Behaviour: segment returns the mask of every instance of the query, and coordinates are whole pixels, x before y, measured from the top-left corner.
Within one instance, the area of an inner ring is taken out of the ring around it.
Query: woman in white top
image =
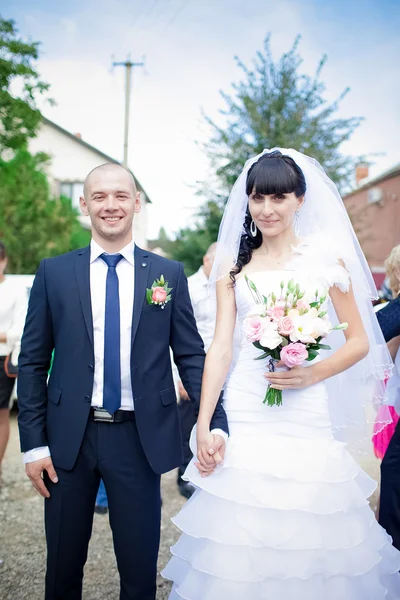
[[[7,264],[7,253],[4,245],[0,240],[0,486],[1,484],[1,468],[2,460],[4,456],[9,436],[9,405],[15,379],[7,376],[4,369],[5,358],[19,345],[25,320],[27,305],[27,294],[23,287],[4,275]]]

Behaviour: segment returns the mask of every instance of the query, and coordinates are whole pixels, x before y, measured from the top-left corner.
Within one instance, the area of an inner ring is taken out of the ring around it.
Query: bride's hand
[[[297,389],[301,389],[309,387],[317,383],[313,366],[308,367],[294,367],[287,371],[279,372],[266,372],[265,377],[270,383],[270,387],[278,390]]]
[[[204,477],[211,474],[219,463],[223,461],[223,456],[221,456],[220,451],[224,452],[224,440],[218,435],[214,436],[209,430],[205,430],[197,429],[197,456],[198,460],[195,464],[202,476]],[[223,441],[221,445],[219,438]]]

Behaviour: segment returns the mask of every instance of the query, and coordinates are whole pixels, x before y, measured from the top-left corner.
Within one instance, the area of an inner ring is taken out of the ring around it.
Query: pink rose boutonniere
[[[173,288],[168,288],[168,282],[166,282],[163,275],[159,279],[154,281],[150,289],[146,288],[146,296],[147,304],[152,305],[160,305],[162,309],[166,307],[165,306],[171,299],[171,292]]]

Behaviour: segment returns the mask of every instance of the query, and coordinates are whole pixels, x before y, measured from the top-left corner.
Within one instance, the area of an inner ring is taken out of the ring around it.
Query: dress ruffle
[[[169,600],[274,600],[281,597],[290,600],[398,600],[400,596],[400,553],[392,547],[390,539],[376,521],[367,499],[376,487],[375,482],[365,474],[347,451],[346,446],[330,437],[326,439],[309,439],[277,434],[273,424],[235,423],[231,433],[224,462],[211,477],[201,478],[192,460],[184,476],[198,488],[173,521],[183,534],[171,550],[173,556],[162,575],[175,583]]]

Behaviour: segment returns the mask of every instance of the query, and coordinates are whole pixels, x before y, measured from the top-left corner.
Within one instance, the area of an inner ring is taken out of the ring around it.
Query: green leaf
[[[152,304],[152,290],[150,289],[146,289],[146,299],[148,304]]]
[[[264,351],[264,347],[262,346],[261,345],[258,341],[254,342],[253,341],[253,345],[258,349]]]
[[[320,344],[318,345],[319,349],[326,350],[331,350],[331,347],[328,345],[322,344]]]
[[[318,355],[318,352],[315,350],[309,350],[308,353],[308,358],[305,360],[310,361],[311,361],[315,359]]]
[[[310,305],[310,307],[315,308],[319,306],[319,302],[311,302]]]

